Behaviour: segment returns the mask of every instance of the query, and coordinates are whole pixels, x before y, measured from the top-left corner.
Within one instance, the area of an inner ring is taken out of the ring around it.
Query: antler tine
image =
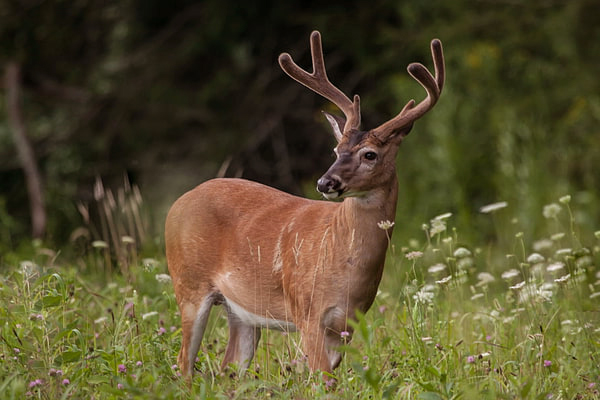
[[[352,101],[339,89],[330,82],[327,76],[324,60],[321,41],[321,34],[317,31],[313,31],[310,38],[313,72],[309,73],[301,68],[296,64],[288,53],[282,53],[279,57],[279,63],[282,69],[292,78],[332,102],[343,112],[346,117],[346,122],[344,128],[344,132],[354,129],[358,129],[360,122],[360,99],[358,95],[355,95]]]
[[[442,44],[440,40],[434,39],[431,43],[431,51],[434,64],[434,77],[426,67],[419,63],[413,63],[409,65],[407,69],[410,75],[422,85],[427,93],[427,97],[415,106],[415,100],[409,101],[397,116],[381,125],[375,130],[382,140],[387,139],[400,129],[409,126],[426,113],[435,105],[439,98],[445,81],[445,68]]]

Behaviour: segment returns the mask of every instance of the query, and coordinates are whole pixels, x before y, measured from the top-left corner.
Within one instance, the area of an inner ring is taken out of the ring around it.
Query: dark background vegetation
[[[420,61],[431,67],[428,42],[436,36],[444,42],[448,83],[437,107],[418,123],[402,147],[397,164],[401,187],[396,234],[400,239],[418,235],[422,223],[439,214],[453,211],[458,225],[482,227],[468,232],[486,238],[487,229],[477,210],[483,205],[505,200],[533,237],[542,222],[541,207],[570,192],[581,211],[580,223],[593,229],[599,218],[600,154],[600,3],[596,0],[493,0],[417,1],[386,0],[317,2],[304,0],[243,2],[222,0],[0,0],[0,68],[17,64],[21,72],[23,118],[43,183],[48,220],[45,239],[60,246],[84,223],[76,205],[94,204],[94,182],[99,176],[108,188],[123,187],[123,175],[140,187],[145,206],[152,216],[154,236],[159,237],[167,207],[183,192],[216,175],[245,177],[297,194],[315,197],[314,182],[332,161],[333,140],[319,110],[337,111],[328,102],[291,80],[278,68],[277,55],[288,50],[301,66],[310,67],[309,34],[314,29],[321,30],[330,79],[349,95],[361,94],[364,128],[374,127],[395,115],[410,98],[423,99],[423,89],[405,72],[409,62]],[[6,96],[0,97],[0,250],[7,250],[30,238],[29,200],[8,117]]]

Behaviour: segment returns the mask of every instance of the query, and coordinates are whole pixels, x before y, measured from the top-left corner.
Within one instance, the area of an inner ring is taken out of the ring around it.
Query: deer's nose
[[[326,175],[322,177],[317,181],[317,190],[322,193],[329,193],[334,192],[340,189],[341,185],[341,181],[339,177],[335,176],[328,176]]]

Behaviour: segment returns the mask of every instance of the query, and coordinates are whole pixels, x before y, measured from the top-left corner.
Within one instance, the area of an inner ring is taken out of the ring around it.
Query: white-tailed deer
[[[167,217],[165,234],[167,261],[181,315],[183,338],[178,360],[182,374],[191,376],[211,307],[220,304],[228,311],[229,339],[222,366],[235,363],[245,370],[253,357],[263,327],[300,332],[301,344],[311,370],[330,372],[339,364],[342,355],[336,350],[351,330],[346,321],[355,318],[356,311],[366,312],[373,303],[382,275],[391,226],[386,233],[377,223],[395,220],[398,187],[395,162],[398,146],[411,129],[414,122],[432,108],[439,98],[444,82],[445,69],[441,42],[437,39],[430,42],[435,70],[434,76],[420,63],[409,64],[408,71],[426,90],[428,96],[418,105],[411,99],[396,117],[373,130],[360,131],[360,98],[356,94],[352,101],[329,81],[326,74],[319,32],[314,31],[310,37],[313,73],[308,73],[296,65],[288,53],[279,55],[279,64],[289,76],[329,100],[341,109],[346,118],[326,114],[338,143],[334,150],[338,158],[317,182],[317,189],[328,199],[343,198],[342,202],[315,201],[294,196],[254,182],[240,179],[216,179],[205,182],[182,196],[174,203]]]

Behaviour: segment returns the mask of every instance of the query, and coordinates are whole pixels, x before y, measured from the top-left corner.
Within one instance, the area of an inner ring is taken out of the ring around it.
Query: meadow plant
[[[104,272],[109,278],[114,269],[118,269],[123,275],[132,279],[136,276],[129,271],[130,265],[136,265],[138,261],[136,257],[141,246],[147,242],[149,225],[143,206],[143,201],[139,189],[136,185],[131,185],[128,178],[124,176],[122,186],[115,191],[105,186],[101,178],[97,176],[94,188],[94,200],[91,204],[79,203],[77,207],[85,225],[71,234],[71,242],[91,240],[92,258],[88,260],[88,264],[93,264],[93,268]]]
[[[449,213],[429,220],[423,239],[413,238],[405,244],[392,241],[385,275],[373,308],[350,324],[354,333],[343,331],[341,337],[353,343],[341,347],[346,354],[339,368],[325,379],[309,372],[297,333],[264,331],[261,345],[248,371],[239,377],[235,366],[222,372],[219,367],[227,342],[226,317],[221,309],[213,310],[196,364],[198,371],[190,387],[183,379],[175,363],[180,339],[179,315],[163,258],[137,258],[127,271],[134,279],[115,273],[108,282],[103,271],[88,270],[85,274],[59,256],[40,248],[30,258],[5,264],[0,279],[0,299],[5,306],[0,311],[0,392],[5,399],[115,398],[206,399],[287,398],[376,399],[600,399],[600,230],[586,232],[573,222],[569,204],[564,197],[546,210],[547,224],[544,237],[527,237],[516,223],[504,237],[487,237],[485,242],[464,242]],[[511,216],[511,206],[488,208],[485,215],[502,223]]]

